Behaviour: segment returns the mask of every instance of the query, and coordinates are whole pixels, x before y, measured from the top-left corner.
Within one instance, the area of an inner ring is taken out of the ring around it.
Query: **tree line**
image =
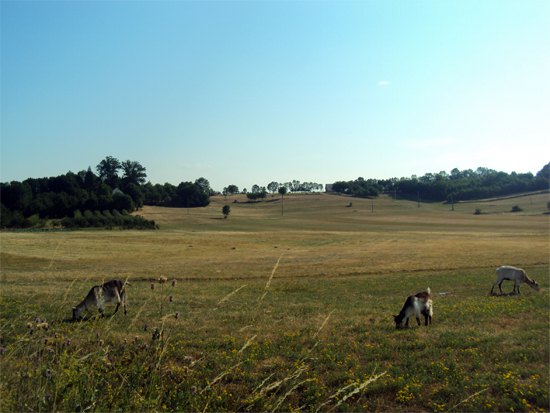
[[[20,182],[0,183],[0,228],[42,226],[48,221],[63,227],[93,227],[156,228],[154,222],[129,214],[145,205],[192,208],[207,206],[210,202],[210,196],[217,194],[210,186],[209,181],[202,177],[192,182],[182,182],[176,186],[169,183],[154,185],[146,180],[146,168],[136,161],[121,161],[109,155],[96,166],[95,173],[90,167],[77,173],[70,172],[56,177],[44,178],[30,178]],[[444,201],[451,202],[494,197],[529,191],[548,189],[550,180],[550,162],[535,175],[528,173],[507,173],[481,167],[474,170],[459,170],[455,168],[450,172],[428,173],[421,177],[413,176],[409,178],[371,179],[358,178],[352,181],[337,181],[332,184],[332,190],[339,193],[360,197],[375,197],[382,193],[388,193],[401,198],[428,201]],[[289,192],[310,192],[323,190],[323,184],[293,180],[285,183],[271,182],[266,186],[253,185],[250,191],[240,189],[235,185],[229,185],[222,190],[225,196],[244,192],[250,200],[266,198],[268,192],[284,195]]]
[[[413,176],[409,178],[395,178],[380,180],[359,178],[352,181],[337,181],[332,184],[332,191],[359,197],[375,197],[382,193],[387,193],[391,195],[405,199],[446,202],[452,202],[497,197],[524,192],[549,189],[550,179],[550,163],[547,163],[535,176],[531,173],[506,173],[482,167],[478,167],[475,171],[471,169],[464,170],[454,169],[449,174],[444,171],[437,173],[428,173],[421,177]]]
[[[108,156],[96,166],[95,174],[90,167],[77,173],[70,172],[56,177],[44,178],[30,178],[21,182],[15,181],[0,184],[0,198],[1,204],[0,227],[4,228],[40,226],[51,219],[57,225],[65,227],[95,227],[154,228],[156,223],[129,214],[144,205],[158,205],[182,207],[195,207],[208,205],[211,192],[208,181],[202,177],[193,183],[183,182],[176,186],[170,184],[156,185],[146,182],[146,168],[136,161],[120,161],[114,157]]]
[[[250,191],[245,188],[241,191],[236,185],[230,185],[223,188],[222,194],[225,196],[239,194],[239,193],[246,194],[248,199],[254,200],[259,199],[266,198],[269,191],[272,194],[284,192],[284,193],[297,192],[309,192],[322,191],[325,185],[312,182],[301,182],[298,180],[294,180],[290,182],[281,183],[274,181],[270,182],[267,186],[260,186],[256,184],[252,186]]]

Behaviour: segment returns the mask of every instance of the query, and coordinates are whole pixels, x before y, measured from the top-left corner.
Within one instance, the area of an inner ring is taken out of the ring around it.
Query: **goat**
[[[122,303],[124,310],[124,314],[127,314],[125,286],[130,283],[116,279],[106,282],[101,285],[92,287],[83,301],[73,308],[73,320],[78,320],[84,310],[92,311],[96,307],[101,317],[103,317],[103,310],[104,304],[113,302],[117,304],[113,314],[114,316]]]
[[[539,291],[539,285],[536,281],[529,278],[526,273],[523,269],[510,266],[502,266],[496,269],[496,280],[493,285],[490,293],[492,296],[495,287],[498,283],[499,290],[502,295],[503,293],[501,286],[504,280],[509,280],[514,281],[514,287],[512,293],[515,294],[520,294],[520,284],[524,282],[537,291]]]
[[[410,296],[406,300],[399,314],[393,317],[396,324],[396,328],[403,328],[403,322],[405,319],[405,327],[409,327],[409,318],[414,315],[419,326],[421,325],[420,317],[421,313],[424,317],[426,326],[432,323],[433,307],[431,297],[431,291],[429,286],[426,291],[420,292]]]

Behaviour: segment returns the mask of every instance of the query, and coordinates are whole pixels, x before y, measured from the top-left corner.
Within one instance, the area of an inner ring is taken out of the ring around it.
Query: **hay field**
[[[1,232],[0,358],[0,410],[249,411],[547,411],[549,407],[549,218],[547,212],[548,193],[498,201],[449,205],[419,203],[382,197],[373,201],[323,194],[285,196],[283,207],[278,195],[259,203],[246,203],[244,197],[215,197],[207,208],[189,210],[146,207],[139,213],[161,225],[159,231]],[[80,301],[92,285],[115,277],[129,280],[129,315],[70,323],[71,307]],[[429,286],[434,294],[434,325],[396,332],[390,317],[398,312],[406,296]],[[542,287],[538,293],[523,285],[521,296],[488,297],[495,270],[501,263],[522,266]],[[221,210],[226,203],[232,208],[229,218],[224,220]],[[513,205],[520,205],[522,212],[510,213]],[[168,277],[169,283],[158,284],[159,276]],[[48,322],[48,330],[39,327],[42,319]]]

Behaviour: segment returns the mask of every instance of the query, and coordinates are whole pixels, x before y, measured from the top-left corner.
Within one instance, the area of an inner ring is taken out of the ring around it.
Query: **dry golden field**
[[[323,194],[285,196],[283,206],[278,195],[258,203],[247,203],[244,197],[214,197],[207,208],[187,210],[145,206],[139,213],[160,225],[160,231],[103,231],[1,232],[0,361],[0,410],[189,411],[548,411],[550,247],[548,193],[511,199],[450,205],[409,202],[386,197],[370,200]],[[129,279],[129,315],[70,323],[71,310],[93,285],[111,278]],[[430,286],[434,295],[434,325],[397,332],[391,321],[408,295]],[[542,286],[538,293],[523,284],[521,296],[488,296],[497,266],[504,264],[521,266]],[[37,318],[48,321],[48,330],[37,328]],[[223,219],[222,206],[231,206],[229,218]],[[513,205],[520,205],[522,212],[510,213]],[[167,277],[168,283],[158,284],[159,276]]]

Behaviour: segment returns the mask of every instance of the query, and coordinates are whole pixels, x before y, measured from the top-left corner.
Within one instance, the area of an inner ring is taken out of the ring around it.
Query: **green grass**
[[[536,196],[524,207],[521,199],[494,201],[495,212],[474,217],[475,204],[462,205],[420,204],[383,198],[375,201],[374,214],[371,201],[324,195],[286,196],[284,217],[277,201],[254,204],[231,203],[231,216],[222,220],[223,197],[202,210],[144,209],[144,216],[161,224],[161,231],[81,231],[57,233],[1,233],[0,347],[0,411],[468,411],[549,411],[549,297],[548,216],[544,216],[548,194]],[[91,286],[112,277],[129,278],[129,315],[70,323],[71,307],[80,301]],[[392,319],[408,295],[430,286],[434,295],[434,325],[396,331]],[[522,266],[542,287],[538,293],[523,285],[521,296],[489,296],[496,266],[507,263]],[[510,201],[524,209],[523,213],[508,213]],[[37,317],[48,322],[48,330],[37,327]],[[161,285],[157,280],[162,274],[170,281]],[[155,329],[162,335],[153,340]]]

